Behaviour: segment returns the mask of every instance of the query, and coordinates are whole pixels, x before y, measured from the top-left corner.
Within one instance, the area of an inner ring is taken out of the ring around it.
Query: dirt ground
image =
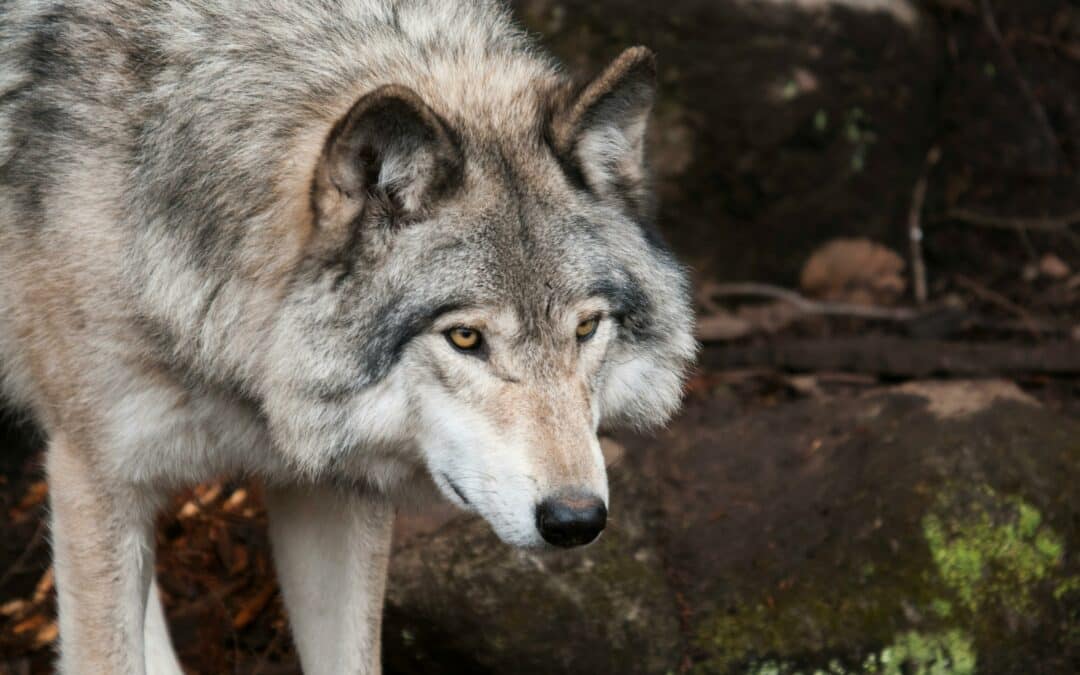
[[[578,74],[592,73],[627,44],[650,44],[660,55],[662,89],[651,134],[663,230],[678,254],[694,268],[705,348],[678,431],[683,440],[625,440],[628,468],[653,471],[658,443],[725,449],[724,472],[753,475],[748,485],[767,485],[777,499],[745,494],[746,484],[699,485],[701,496],[668,474],[655,497],[670,511],[717,523],[753,502],[759,510],[741,520],[744,528],[688,549],[676,535],[666,545],[662,572],[678,589],[674,672],[727,672],[708,647],[687,638],[700,597],[720,591],[678,580],[732,564],[749,576],[761,572],[741,541],[759,531],[786,542],[770,558],[779,585],[805,560],[808,537],[827,542],[862,527],[837,511],[804,515],[799,506],[839,489],[846,501],[865,476],[857,431],[828,475],[786,495],[770,472],[792,458],[775,449],[815,423],[815,400],[848,400],[909,380],[1004,377],[1041,403],[1052,420],[1080,421],[1080,7],[1065,1],[901,0],[669,0],[661,4],[628,0],[513,0],[516,13]],[[176,646],[191,673],[299,673],[271,565],[258,486],[224,480],[178,496],[158,527],[158,573]],[[48,673],[56,636],[45,515],[48,494],[41,470],[41,437],[8,417],[0,431],[0,674]],[[1050,614],[1057,654],[1032,671],[1015,662],[991,672],[1080,673],[1080,610],[1067,592]],[[412,617],[395,604],[388,615],[387,672],[434,672],[400,631]],[[755,444],[739,446],[717,440],[716,425],[739,414],[756,420]],[[426,634],[442,663],[478,666],[432,621]],[[398,550],[438,534],[446,515],[441,511],[402,530]],[[924,234],[917,248],[925,265],[926,299],[918,301],[910,230],[913,221]],[[1077,519],[1068,525],[1062,568],[1077,566]],[[710,476],[720,462],[686,470]],[[827,251],[825,245],[846,240],[849,247]]]

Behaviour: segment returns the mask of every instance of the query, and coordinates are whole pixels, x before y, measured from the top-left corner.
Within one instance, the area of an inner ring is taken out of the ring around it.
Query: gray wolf
[[[59,670],[67,674],[178,673],[152,577],[152,518],[170,491],[222,474],[252,476],[266,484],[275,559],[303,668],[312,674],[378,673],[380,618],[394,501],[426,484],[484,519],[509,544],[526,547],[577,546],[595,539],[605,524],[609,489],[596,433],[603,428],[662,424],[679,404],[685,372],[695,352],[686,273],[655,235],[644,139],[656,80],[652,53],[630,48],[593,80],[578,86],[516,26],[495,0],[5,0],[0,3],[0,360],[4,393],[45,429],[60,631]]]

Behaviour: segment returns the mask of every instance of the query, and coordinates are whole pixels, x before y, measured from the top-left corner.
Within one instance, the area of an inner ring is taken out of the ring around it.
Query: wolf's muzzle
[[[602,499],[591,495],[572,494],[545,499],[536,509],[536,518],[537,528],[544,540],[553,545],[565,548],[570,548],[587,544],[596,539],[606,525],[607,509]]]

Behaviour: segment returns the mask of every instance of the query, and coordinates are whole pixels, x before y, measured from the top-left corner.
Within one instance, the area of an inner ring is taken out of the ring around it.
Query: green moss
[[[1035,508],[1020,499],[1017,504],[1017,526],[1020,537],[1029,538],[1035,536],[1042,522],[1042,517],[1040,512]]]
[[[769,596],[762,602],[735,606],[726,611],[718,610],[699,624],[695,642],[697,647],[709,655],[694,671],[701,674],[738,672],[749,663],[759,664],[746,672],[756,675],[804,673],[841,674],[861,671],[845,669],[842,662],[823,655],[846,654],[851,665],[860,663],[866,646],[888,644],[904,622],[904,606],[919,608],[931,617],[948,590],[934,576],[923,573],[933,565],[930,561],[915,556],[873,576],[877,583],[836,586],[835,579],[845,577],[845,572],[832,570],[820,586],[806,585]],[[783,664],[795,656],[817,663],[826,669],[802,671]],[[760,660],[774,654],[781,660]]]
[[[1050,561],[1055,565],[1062,557],[1064,550],[1063,542],[1056,534],[1048,531],[1040,531],[1035,540],[1035,547],[1039,554],[1045,559]]]
[[[974,643],[970,636],[959,630],[952,630],[941,633],[930,633],[908,632],[898,637],[894,644],[884,649],[869,662],[862,672],[884,675],[973,675],[976,671],[977,658]]]
[[[952,615],[953,610],[952,603],[947,600],[938,598],[931,602],[931,608],[935,615],[943,619],[948,618]]]
[[[833,566],[808,568],[800,584],[757,596],[745,594],[705,617],[696,627],[694,645],[708,656],[697,664],[695,673],[746,673],[750,675],[806,675],[866,672],[884,674],[961,675],[975,672],[975,639],[989,639],[993,629],[979,619],[996,615],[1001,609],[1030,613],[1036,610],[1040,589],[1061,598],[1080,590],[1080,578],[1061,581],[1058,574],[1065,556],[1065,540],[1047,524],[1040,510],[1017,496],[1002,495],[988,486],[945,486],[909,535],[914,540],[921,531],[927,546],[909,546],[889,555],[870,549],[849,557],[843,569]],[[911,612],[921,617],[917,632],[909,632]],[[890,645],[867,656],[867,650],[881,644]],[[852,579],[856,582],[837,586],[836,578]],[[831,658],[841,655],[845,666]]]
[[[1060,564],[1064,551],[1063,539],[1046,525],[1038,510],[1018,497],[1000,495],[991,488],[985,486],[973,491],[954,491],[946,494],[922,521],[923,533],[940,576],[964,608],[973,612],[983,608],[987,602],[1001,602],[1018,611],[1027,610],[1031,604],[1031,593],[1035,585],[1045,579]]]
[[[892,644],[869,656],[860,666],[853,669],[846,668],[837,660],[831,661],[825,669],[802,669],[794,663],[783,661],[765,661],[751,666],[744,671],[744,675],[954,675],[972,675],[976,673],[977,657],[973,639],[961,630],[950,630],[936,633],[907,632],[897,636]]]
[[[1076,594],[1080,594],[1080,577],[1071,577],[1062,581],[1055,586],[1053,593],[1055,600],[1061,601],[1067,597]]]

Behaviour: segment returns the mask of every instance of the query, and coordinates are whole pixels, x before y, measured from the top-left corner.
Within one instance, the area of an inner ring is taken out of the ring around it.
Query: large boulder
[[[1007,382],[914,384],[832,399],[808,399],[745,410],[720,392],[696,397],[669,431],[655,439],[627,439],[628,455],[613,472],[611,527],[598,544],[581,551],[542,555],[515,551],[498,542],[482,522],[453,520],[434,535],[417,537],[394,555],[385,637],[388,672],[593,673],[885,673],[890,674],[1073,673],[1080,662],[1080,509],[1075,498],[1080,480],[1080,422],[1047,411]]]

